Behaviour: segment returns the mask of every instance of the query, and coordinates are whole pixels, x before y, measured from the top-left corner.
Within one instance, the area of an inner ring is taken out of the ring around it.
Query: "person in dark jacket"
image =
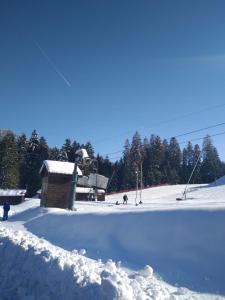
[[[127,204],[128,198],[129,197],[125,194],[123,197],[123,204]]]
[[[10,204],[6,201],[3,205],[3,221],[8,220],[8,213],[10,209]]]

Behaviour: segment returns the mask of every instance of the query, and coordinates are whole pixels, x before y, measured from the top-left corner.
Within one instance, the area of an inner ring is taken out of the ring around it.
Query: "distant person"
[[[5,203],[4,201],[3,208],[3,220],[2,218],[3,221],[8,220],[8,213],[10,209],[10,204],[6,201]]]
[[[125,194],[124,193],[123,200],[123,204],[127,204],[128,198],[129,197]]]

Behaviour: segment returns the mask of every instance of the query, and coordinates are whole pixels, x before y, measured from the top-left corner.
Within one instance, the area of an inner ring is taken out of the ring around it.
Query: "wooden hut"
[[[0,189],[0,205],[3,205],[4,203],[4,202],[8,201],[10,205],[16,205],[21,203],[25,200],[26,190],[14,189]]]
[[[66,208],[68,207],[68,203],[71,189],[71,184],[72,176],[74,168],[74,163],[57,161],[45,160],[40,170],[40,173],[42,177],[41,201],[41,206],[51,207]],[[82,173],[78,166],[77,170],[78,172],[78,176],[82,176]]]
[[[68,208],[69,199],[71,192],[71,184],[72,176],[74,168],[74,163],[69,162],[65,162],[45,160],[40,170],[40,173],[42,177],[41,202],[41,206],[50,207],[64,208]],[[76,199],[80,201],[86,201],[94,199],[95,191],[88,184],[88,178],[82,175],[81,171],[78,166],[77,170],[78,174],[78,180],[76,192]],[[97,190],[97,196],[98,200],[105,200],[105,190]]]

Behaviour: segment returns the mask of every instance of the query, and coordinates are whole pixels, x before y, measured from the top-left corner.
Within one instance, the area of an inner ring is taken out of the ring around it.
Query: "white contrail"
[[[33,40],[35,44],[38,48],[42,54],[46,59],[48,62],[56,72],[63,80],[67,85],[67,86],[71,87],[71,84],[62,73],[61,73],[57,67],[49,57],[47,54],[36,40],[33,39]]]

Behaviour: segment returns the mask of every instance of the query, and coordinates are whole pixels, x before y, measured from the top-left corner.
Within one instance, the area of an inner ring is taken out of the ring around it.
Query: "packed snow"
[[[40,173],[41,173],[45,166],[49,173],[59,174],[72,175],[74,170],[74,163],[69,162],[57,161],[49,160],[45,160],[43,163],[42,168],[41,166]],[[77,171],[78,175],[82,175],[82,173],[78,165],[77,167]]]
[[[14,189],[16,190],[10,189],[12,190],[6,189],[0,189],[0,196],[22,196],[26,194],[26,190],[22,190]]]
[[[214,182],[215,187],[216,186],[221,185],[225,185],[225,176],[224,176],[220,178]]]
[[[143,190],[140,198],[140,192],[128,192],[128,205],[122,205],[122,194],[115,194],[108,196],[105,202],[75,202],[76,211],[71,211],[53,208],[41,208],[39,199],[28,199],[22,204],[11,207],[8,222],[1,222],[0,233],[0,284],[1,294],[0,299],[6,300],[13,299],[17,300],[44,299],[153,299],[198,299],[225,299],[225,184],[211,185],[191,185],[188,189],[187,200],[177,201],[176,197],[181,199],[185,186],[181,185],[156,187]],[[141,198],[143,204],[136,206]],[[114,205],[118,201],[119,205]]]

